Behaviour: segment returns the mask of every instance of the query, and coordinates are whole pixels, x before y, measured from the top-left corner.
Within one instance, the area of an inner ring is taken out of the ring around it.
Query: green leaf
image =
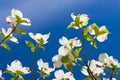
[[[23,78],[19,78],[16,80],[25,80]]]
[[[16,71],[16,76],[23,75],[25,73],[21,71]]]
[[[2,73],[4,74],[9,74],[13,76],[14,76],[14,73],[11,71],[7,70]]]
[[[44,50],[45,52],[45,47],[40,45],[38,47]]]
[[[116,74],[120,74],[120,70],[116,72]]]
[[[43,79],[45,79],[51,75],[49,74],[44,74],[43,77]]]
[[[99,35],[105,34],[109,34],[111,33],[107,30],[99,30]]]
[[[20,23],[21,19],[18,15],[15,15],[17,20],[17,24],[20,24],[21,22]]]
[[[68,55],[66,56],[62,56],[61,61],[63,63],[68,63],[69,62],[69,58]]]
[[[22,20],[18,23],[27,23],[28,25],[28,21],[24,20]]]
[[[74,28],[72,27],[76,24],[73,23],[70,23],[67,27],[69,29],[70,28]]]
[[[17,80],[15,78],[11,78],[10,80]]]
[[[5,43],[4,42],[1,46],[10,51],[10,49],[9,45],[8,45]]]
[[[87,76],[89,77],[85,78],[85,80],[92,80],[91,77]]]
[[[75,19],[75,23],[77,27],[79,27],[80,21],[80,14],[78,14]]]
[[[34,46],[35,45],[31,42],[27,40],[25,42],[28,47],[33,48]]]
[[[82,58],[78,57],[80,58],[76,58],[80,61],[82,61]]]
[[[92,36],[88,35],[84,35],[84,38],[88,41],[92,41],[93,40]]]
[[[99,34],[99,28],[95,23],[90,26],[94,29],[96,36],[100,35]]]
[[[31,50],[33,53],[34,53],[36,49],[34,48],[36,47],[32,47]]]
[[[14,31],[17,33],[24,34],[26,34],[26,30],[25,32],[22,28],[18,28]]]
[[[64,66],[68,69],[66,70],[72,71],[72,63],[68,63]]]
[[[78,58],[79,54],[82,49],[83,48],[78,48],[76,49],[75,49],[73,53],[74,53],[74,57]]]
[[[0,32],[0,34],[2,37],[3,39],[5,36],[3,32],[2,32]]]
[[[83,35],[85,35],[83,36],[88,35],[89,30],[89,26],[87,27],[83,30]]]
[[[97,46],[95,41],[91,41],[90,43],[93,47],[97,49]]]

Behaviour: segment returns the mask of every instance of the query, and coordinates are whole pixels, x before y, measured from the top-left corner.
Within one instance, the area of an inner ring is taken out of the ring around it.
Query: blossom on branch
[[[56,70],[54,74],[56,78],[52,79],[53,80],[75,80],[75,79],[72,73],[70,72],[66,72],[65,74],[63,70],[57,70],[57,72]]]
[[[6,19],[7,23],[11,25],[13,27],[15,27],[19,24],[27,26],[30,26],[31,24],[30,20],[28,18],[24,18],[23,15],[23,14],[20,10],[12,9],[11,12],[11,16],[6,17]]]

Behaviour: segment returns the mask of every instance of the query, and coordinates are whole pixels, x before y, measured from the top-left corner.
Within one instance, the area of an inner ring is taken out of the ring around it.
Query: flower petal
[[[21,70],[22,69],[22,65],[20,61],[19,60],[15,60],[11,63],[11,67],[16,71],[17,70]]]
[[[63,36],[63,37],[59,39],[59,43],[62,45],[64,45],[68,43],[68,39],[67,38]]]
[[[23,17],[23,15],[21,11],[20,10],[13,9],[11,10],[11,14],[12,16],[16,16],[16,15],[20,17]]]
[[[57,70],[57,72],[56,70],[54,74],[55,76],[58,80],[64,77],[64,71],[62,70]]]
[[[31,22],[30,19],[26,18],[23,18],[21,19],[27,21],[23,23],[19,23],[22,25],[27,26],[31,26]]]

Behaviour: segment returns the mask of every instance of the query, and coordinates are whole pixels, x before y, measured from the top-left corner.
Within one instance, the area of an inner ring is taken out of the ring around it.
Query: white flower
[[[47,62],[43,62],[42,58],[41,60],[40,58],[37,62],[38,68],[39,70],[47,74],[50,74],[50,72],[54,71],[54,68],[50,68],[48,63]]]
[[[8,28],[7,32],[4,28],[2,28],[2,32],[4,35],[4,37],[8,36],[12,31],[12,28]],[[18,42],[17,38],[13,37],[12,33],[10,36],[10,37],[9,41],[10,40],[13,42],[18,43]]]
[[[100,42],[103,42],[108,39],[107,38],[108,33],[106,33],[104,34],[98,35],[96,39]],[[91,35],[95,35],[95,33],[94,29],[90,26],[89,27],[89,32]],[[99,31],[106,30],[107,30],[106,26],[101,26],[99,29]]]
[[[100,74],[104,74],[104,70],[100,67],[98,66],[102,66],[102,63],[99,62],[94,60],[91,60],[91,63],[89,67],[89,68],[93,74],[93,75],[97,74],[99,77]],[[84,65],[82,69],[81,70],[81,71],[84,75],[89,76],[87,69],[89,69],[85,66]],[[90,62],[88,62],[88,66],[89,64]]]
[[[113,58],[113,56],[108,56],[108,54],[107,53],[103,53],[99,55],[99,61],[103,63],[104,65],[105,66],[113,68],[120,68],[120,64],[117,59]]]
[[[20,10],[12,9],[11,12],[11,16],[6,17],[6,20],[11,26],[16,27],[17,23],[18,24],[16,16],[18,16],[21,20],[25,20],[26,22],[19,23],[22,25],[28,26],[32,25],[31,24],[30,20],[27,18],[23,18],[23,14]]]
[[[62,66],[61,57],[63,56],[59,55],[55,55],[54,57],[53,55],[52,61],[54,66],[58,68]]]
[[[77,40],[79,39],[76,37],[68,40],[67,38],[63,36],[63,37],[59,39],[59,43],[62,45],[58,50],[59,55],[65,56],[66,55],[70,52],[71,52],[72,48],[77,47],[79,47],[83,44],[79,41],[81,40]]]
[[[74,26],[73,28],[77,29],[82,28],[82,27],[87,25],[88,24],[88,20],[91,18],[86,14],[81,14],[80,17],[79,21],[82,23],[78,26]],[[73,12],[72,14],[71,12],[71,16],[74,21],[75,21],[76,17]],[[73,21],[72,23],[74,23]]]
[[[29,68],[30,67],[22,67],[22,63],[18,60],[13,60],[15,61],[12,61],[11,65],[7,65],[7,70],[14,72],[12,73],[17,73],[15,72],[20,71],[24,73],[25,74],[27,74],[31,72]]]
[[[54,79],[51,80],[75,80],[75,79],[72,73],[70,72],[64,73],[64,71],[62,70],[57,70],[57,72],[56,70],[54,74],[56,78]]]
[[[49,42],[47,41],[50,36],[50,33],[42,35],[43,34],[37,33],[36,34],[31,32],[30,31],[29,36],[33,39],[38,43],[39,43],[39,40],[42,39],[43,39],[43,44],[45,44]]]

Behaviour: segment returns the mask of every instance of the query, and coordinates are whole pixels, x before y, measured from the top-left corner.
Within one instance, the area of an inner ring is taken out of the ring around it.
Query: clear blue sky
[[[108,40],[103,43],[98,43],[98,48],[99,49],[95,50],[94,56],[96,60],[98,58],[96,57],[100,54],[98,53],[106,52],[110,55],[112,55],[120,61],[120,35],[119,35],[120,30],[119,26],[120,20],[120,0],[2,0],[4,1],[0,1],[0,28],[4,27],[5,28],[7,29],[9,27],[6,22],[5,19],[6,16],[10,15],[10,12],[12,8],[15,8],[21,10],[24,14],[24,16],[30,18],[32,23],[32,25],[31,27],[27,27],[21,26],[19,26],[23,28],[28,32],[39,32],[43,34],[46,33],[51,32],[51,37],[50,35],[49,43],[45,45],[46,47],[46,51],[38,50],[37,53],[36,62],[39,58],[43,58],[43,60],[49,62],[51,65],[52,67],[51,58],[56,54],[57,54],[59,46],[60,46],[58,42],[59,38],[64,35],[65,36],[69,38],[74,38],[72,37],[78,36],[79,38],[79,31],[77,31],[73,29],[68,30],[66,27],[72,20],[70,16],[70,15],[73,11],[75,14],[82,13],[80,14],[85,13],[89,15],[90,15],[91,20],[90,18],[89,24],[94,23],[94,22],[100,26],[105,25],[106,25],[112,34],[108,36]],[[23,66],[31,66],[31,54],[32,54],[28,47],[25,45],[24,40],[28,40],[28,39],[32,41],[32,39],[30,39],[28,35],[17,35],[19,34],[15,35],[19,40],[19,44],[11,43],[13,42],[8,41],[8,43],[11,47],[11,51],[8,51],[1,47],[0,48],[0,69],[5,70],[6,66],[6,64],[10,64],[12,60],[19,59],[23,64]],[[75,67],[73,71],[76,80],[83,80],[84,74],[83,76],[80,72],[80,69],[77,67]],[[25,79],[28,80],[26,79],[30,78],[30,75],[25,75]],[[9,77],[11,76],[5,75],[6,78],[7,76],[6,80],[9,80]],[[47,80],[49,80],[53,78],[53,73],[50,79],[49,77]],[[120,76],[118,76],[118,79],[120,79]],[[37,65],[36,68],[37,70]]]

